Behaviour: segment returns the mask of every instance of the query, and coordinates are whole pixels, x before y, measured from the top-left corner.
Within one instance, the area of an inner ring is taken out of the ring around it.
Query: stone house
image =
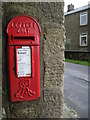
[[[74,5],[70,4],[69,6],[68,4],[68,9],[66,13],[64,13],[65,17],[65,21],[66,35],[66,51],[73,51],[78,52],[76,51],[81,52],[85,52],[85,53],[89,52],[90,38],[90,30],[89,32],[90,26],[89,28],[90,24],[90,4],[84,6],[76,9],[74,9]]]

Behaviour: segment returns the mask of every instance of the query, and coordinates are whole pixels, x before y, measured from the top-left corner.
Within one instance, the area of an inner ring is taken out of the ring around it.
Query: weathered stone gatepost
[[[9,3],[3,3],[3,7],[2,5],[3,11],[3,38],[2,42],[3,54],[3,89],[5,93],[5,95],[3,95],[3,106],[5,109],[8,118],[60,118],[62,114],[63,106],[63,86],[64,66],[64,18],[64,3],[62,2],[36,2],[38,3],[33,2],[19,3],[11,2]],[[41,27],[40,49],[40,71],[41,91],[41,95],[40,99],[33,101],[19,102],[11,103],[8,96],[7,80],[6,69],[6,64],[7,60],[5,59],[6,57],[6,47],[7,41],[6,28],[10,20],[14,17],[18,15],[22,15],[22,14],[31,16],[32,17],[37,20]]]
[[[44,35],[44,116],[47,117],[60,117],[62,112],[60,111],[62,111],[63,103],[63,79],[64,69],[63,71],[64,65],[63,61],[64,57],[63,56],[64,52],[63,54],[64,46],[64,39],[63,35],[64,31],[63,30],[63,26],[60,26],[59,24],[51,22],[52,23],[46,23],[45,26],[45,30],[46,28]]]

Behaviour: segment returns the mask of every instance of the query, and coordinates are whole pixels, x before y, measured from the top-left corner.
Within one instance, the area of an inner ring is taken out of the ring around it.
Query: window
[[[71,46],[71,39],[66,39],[65,48],[66,50],[70,50]]]
[[[82,12],[80,15],[80,25],[86,25],[87,23],[87,12]]]
[[[83,33],[81,34],[80,35],[80,46],[87,46],[87,33]]]

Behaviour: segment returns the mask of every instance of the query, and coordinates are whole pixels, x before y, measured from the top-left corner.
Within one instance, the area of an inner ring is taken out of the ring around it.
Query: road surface
[[[64,96],[65,102],[68,106],[69,107],[74,110],[78,113],[80,118],[88,118],[88,67],[86,66],[80,65],[69,63],[66,62],[65,65],[64,81]]]

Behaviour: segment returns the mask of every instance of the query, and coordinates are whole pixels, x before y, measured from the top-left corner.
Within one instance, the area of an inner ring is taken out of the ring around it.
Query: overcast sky
[[[65,8],[64,6],[64,11],[67,12],[67,5],[71,4],[71,2],[74,6],[74,8],[83,7],[81,6],[88,5],[88,3],[90,0],[64,0],[64,4]]]

